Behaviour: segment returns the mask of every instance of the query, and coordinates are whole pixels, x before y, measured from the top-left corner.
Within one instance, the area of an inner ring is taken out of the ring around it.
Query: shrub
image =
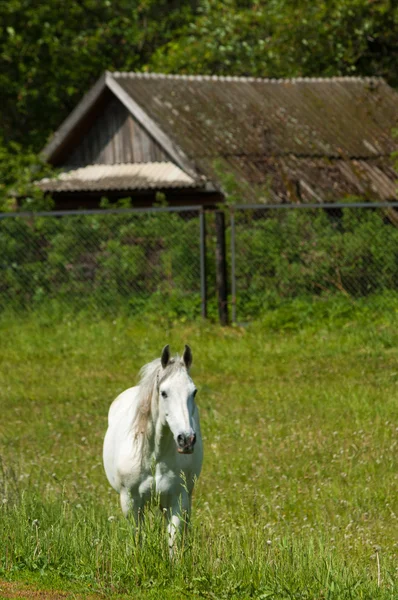
[[[171,213],[167,212],[133,213],[128,212],[58,217],[6,218],[0,221],[0,305],[26,308],[54,298],[78,309],[90,307],[102,312],[111,312],[123,308],[138,315],[147,312],[192,319],[200,314],[200,257],[198,213]],[[319,298],[341,295],[354,299],[398,289],[398,231],[381,209],[347,208],[327,212],[323,209],[286,209],[236,210],[236,279],[239,318],[255,318],[264,311],[296,298]],[[209,214],[207,222],[208,295],[211,300],[215,297],[215,281],[214,255],[215,237],[213,216]]]

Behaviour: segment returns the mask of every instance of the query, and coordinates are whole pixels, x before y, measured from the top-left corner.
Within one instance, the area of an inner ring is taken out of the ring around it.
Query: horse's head
[[[192,353],[190,347],[186,344],[182,359],[178,358],[171,358],[170,353],[169,345],[164,347],[161,356],[161,362],[162,370],[159,380],[159,406],[172,433],[177,446],[177,452],[184,454],[189,454],[193,453],[196,440],[196,429],[197,425],[194,420],[196,387],[189,374],[189,369],[192,363]]]

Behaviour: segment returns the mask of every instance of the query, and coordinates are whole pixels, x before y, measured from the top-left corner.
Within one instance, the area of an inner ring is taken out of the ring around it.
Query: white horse
[[[160,499],[160,507],[168,516],[169,549],[172,554],[176,534],[183,520],[188,520],[191,512],[191,501],[194,484],[201,471],[203,452],[198,410],[195,403],[196,388],[189,374],[192,358],[191,349],[186,344],[182,359],[177,355],[172,359],[168,344],[163,350],[160,358],[145,365],[140,372],[141,378],[138,386],[127,389],[116,398],[110,407],[108,419],[108,429],[105,436],[103,451],[104,468],[110,484],[120,495],[121,508],[125,516],[132,514],[138,526],[144,506],[151,498],[154,492]]]

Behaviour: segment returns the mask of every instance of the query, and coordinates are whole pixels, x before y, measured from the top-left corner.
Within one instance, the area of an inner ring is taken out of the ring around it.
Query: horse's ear
[[[170,360],[170,347],[168,343],[163,349],[161,355],[161,364],[164,370],[166,368]]]
[[[188,371],[191,366],[193,358],[191,348],[188,346],[190,345],[185,345],[185,348],[183,356],[183,361]]]

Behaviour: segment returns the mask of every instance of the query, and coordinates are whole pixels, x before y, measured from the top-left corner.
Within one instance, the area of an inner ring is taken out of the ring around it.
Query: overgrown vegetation
[[[397,534],[397,317],[396,307],[376,317],[370,303],[335,319],[334,302],[329,302],[329,318],[313,316],[305,327],[297,322],[294,332],[284,329],[284,312],[275,310],[272,330],[265,322],[248,327],[223,329],[206,324],[171,325],[159,319],[154,324],[125,318],[103,319],[88,313],[79,316],[62,312],[54,316],[42,311],[17,319],[4,313],[0,320],[0,377],[2,478],[0,486],[1,578],[31,580],[43,587],[150,598],[214,597],[219,598],[308,598],[390,600],[396,596]],[[101,464],[101,449],[109,403],[120,391],[134,383],[137,370],[156,355],[167,341],[179,351],[189,341],[194,351],[193,377],[197,385],[205,447],[204,469],[195,492],[192,530],[176,561],[170,564],[164,543],[163,526],[157,510],[152,509],[142,544],[137,546],[128,523],[122,518],[116,493],[108,487]]]
[[[349,301],[388,291],[394,293],[398,292],[398,231],[395,225],[391,224],[386,213],[381,209],[346,208],[330,211],[319,209],[310,210],[290,209],[246,211],[235,211],[236,231],[236,260],[238,312],[242,317],[255,318],[269,309],[294,298],[323,298],[343,296]]]
[[[197,211],[190,213],[134,213],[85,215],[60,218],[41,216],[29,218],[7,218],[0,221],[0,304],[1,308],[28,309],[55,300],[77,311],[89,307],[100,312],[115,314],[120,310],[132,314],[171,311],[180,304],[180,316],[195,318],[200,312],[199,217]]]
[[[169,315],[175,318],[195,319],[201,312],[199,216],[197,212],[174,213],[158,212],[70,216],[64,217],[7,218],[0,221],[0,307],[13,309],[38,307],[53,300],[77,311],[88,307],[103,314],[112,314]],[[266,312],[294,299],[309,300],[345,297],[346,304],[370,296],[398,293],[398,231],[382,209],[345,208],[331,213],[320,208],[312,210],[291,209],[246,211],[235,210],[237,305],[239,321],[257,319]],[[210,317],[215,316],[214,250],[215,238],[213,215],[207,215],[207,276]]]

